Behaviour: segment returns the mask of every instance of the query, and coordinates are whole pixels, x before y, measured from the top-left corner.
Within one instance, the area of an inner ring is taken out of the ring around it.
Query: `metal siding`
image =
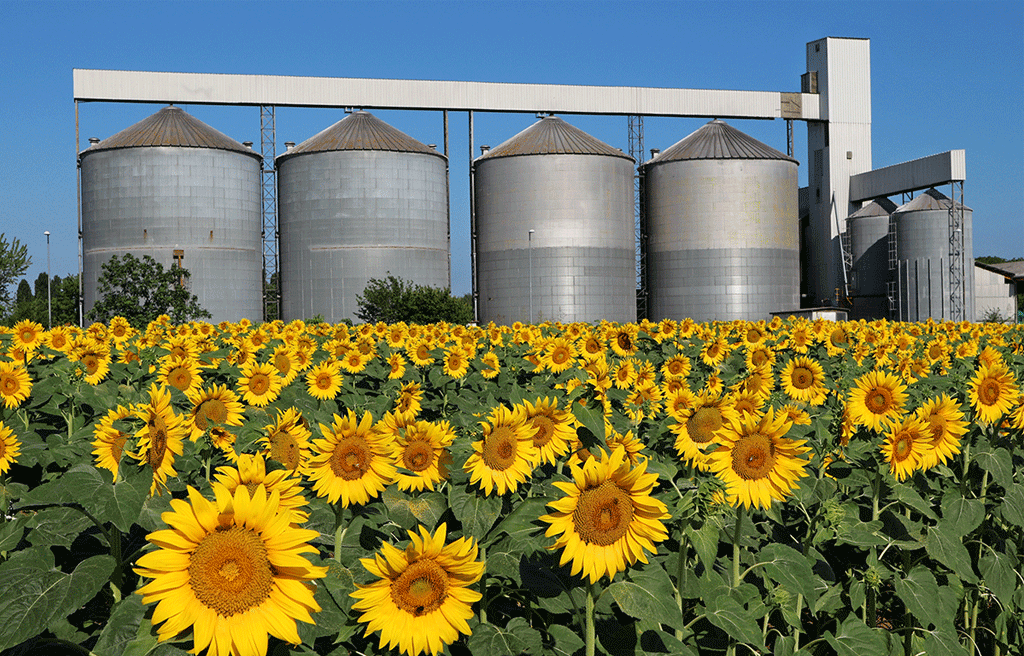
[[[98,281],[102,266],[112,255],[150,255],[166,268],[173,266],[173,250],[184,250],[184,266],[191,272],[190,287],[202,306],[212,313],[212,321],[262,320],[262,272],[261,215],[258,160],[244,154],[221,150],[169,147],[140,147],[95,152],[82,160],[82,223],[84,308],[87,313],[96,302]]]
[[[358,320],[356,296],[362,294],[370,278],[383,279],[390,274],[424,286],[448,287],[448,259],[445,159],[428,154],[375,151],[340,151],[312,153],[279,162],[279,217],[282,290],[282,315],[285,320],[321,315],[329,322],[336,323],[346,319]]]
[[[949,238],[948,209],[934,209],[899,211],[895,213],[897,237],[897,256],[903,270],[907,272],[900,281],[905,284],[900,300],[901,314],[904,321],[923,321],[929,319],[951,319],[949,300]],[[969,255],[973,249],[972,228],[972,210],[964,209],[964,234],[965,270],[961,276],[965,283],[964,305],[965,317],[973,317],[975,312],[973,259]]]
[[[858,201],[903,193],[949,183],[954,180],[961,181],[966,179],[966,160],[965,151],[961,149],[937,154],[889,166],[852,176],[850,180],[850,201]]]
[[[622,322],[635,321],[635,259],[632,179],[634,170],[628,159],[593,155],[533,155],[482,160],[477,163],[476,176],[477,253],[480,320],[510,323],[517,321],[595,321],[603,319]],[[530,260],[532,256],[533,314],[530,314]],[[529,230],[534,229],[531,254]]]

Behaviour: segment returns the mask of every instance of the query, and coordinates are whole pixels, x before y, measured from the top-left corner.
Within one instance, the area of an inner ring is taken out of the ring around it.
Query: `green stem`
[[[335,531],[335,541],[334,558],[336,562],[341,563],[341,552],[344,539],[349,526],[350,522],[345,521],[345,509],[340,503],[335,505],[336,524]]]
[[[479,617],[480,616],[480,624],[487,624],[487,610],[486,612],[488,601],[487,597],[486,568],[485,566],[480,579],[481,596]],[[479,556],[481,561],[486,563],[486,553],[484,545],[479,545]]]
[[[682,592],[687,574],[686,563],[688,559],[688,544],[686,540],[685,527],[681,527],[680,530],[675,597],[681,618],[683,613],[683,599]],[[682,641],[684,636],[683,629],[676,629],[674,633],[677,640]]]
[[[972,610],[968,633],[970,644],[975,644],[977,621],[981,599],[980,594],[976,593],[975,603]],[[989,470],[984,470],[980,490],[980,499],[984,506],[989,480]],[[983,539],[979,534],[978,555],[978,561],[980,562],[984,546]],[[984,517],[987,519],[987,512]]]
[[[876,592],[873,585],[869,581],[865,580],[866,587],[865,594],[865,615],[864,620],[868,627],[875,627],[877,618],[876,601]],[[872,522],[877,521],[880,515],[879,505],[879,501],[881,489],[881,470],[878,469],[872,487]],[[870,548],[871,561],[874,563],[878,561],[877,548],[873,544]]]
[[[742,579],[740,569],[740,555],[741,551],[740,542],[743,518],[745,513],[745,509],[743,505],[738,505],[736,511],[736,523],[733,538],[732,587],[734,589],[738,588]],[[735,637],[730,634],[727,656],[735,656],[736,652],[737,644]]]
[[[804,599],[802,593],[799,593],[796,601],[796,617],[801,626],[800,618],[802,614],[802,610]],[[802,632],[800,628],[796,627],[793,632],[794,644],[794,651],[799,651],[800,647],[800,639]]]
[[[586,602],[586,617],[585,656],[594,656],[596,652],[596,637],[595,614],[595,607],[596,599],[599,594],[598,584],[595,583],[589,586]]]
[[[115,569],[111,576],[111,581],[114,586],[114,591],[115,595],[119,596],[124,582],[124,565],[122,558],[121,531],[116,527],[111,527],[109,536],[111,541],[110,544],[111,554],[115,561]]]

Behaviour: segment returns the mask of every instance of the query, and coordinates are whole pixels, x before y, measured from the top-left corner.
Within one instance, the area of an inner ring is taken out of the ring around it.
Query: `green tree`
[[[51,282],[52,321],[54,326],[71,324],[79,325],[79,303],[80,299],[79,288],[79,279],[77,274],[69,274],[65,277],[55,276]]]
[[[10,294],[10,286],[22,276],[31,264],[31,259],[28,254],[27,249],[17,238],[7,239],[4,233],[0,233],[0,318],[6,319],[9,315],[13,308],[13,300]]]
[[[357,295],[358,310],[355,315],[364,322],[373,323],[380,321],[391,323],[402,321],[418,323],[429,323],[441,321],[452,323],[466,323],[473,320],[472,305],[463,298],[453,297],[449,289],[419,285],[390,275],[385,279],[370,279],[362,295]]]
[[[185,268],[164,269],[163,265],[146,254],[141,260],[128,253],[121,257],[115,255],[102,265],[102,271],[98,283],[98,300],[87,315],[89,321],[109,322],[114,316],[123,316],[133,327],[144,329],[147,324],[163,314],[167,314],[175,324],[203,318],[210,318],[211,314],[199,304],[197,297],[189,291],[185,283],[191,275]]]

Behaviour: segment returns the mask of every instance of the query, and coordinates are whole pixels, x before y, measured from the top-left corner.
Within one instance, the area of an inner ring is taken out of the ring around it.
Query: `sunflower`
[[[310,396],[319,400],[327,400],[334,399],[340,391],[342,382],[341,367],[338,362],[331,360],[325,360],[310,369],[306,376],[307,390]]]
[[[494,352],[490,351],[481,356],[480,361],[482,366],[481,371],[482,376],[486,379],[494,379],[500,372],[500,362],[497,356]]]
[[[216,501],[210,502],[189,486],[189,502],[176,499],[171,502],[173,510],[162,514],[162,519],[171,527],[148,534],[147,540],[160,548],[142,555],[136,562],[135,573],[153,580],[138,590],[145,603],[158,602],[152,618],[161,642],[192,628],[194,654],[206,649],[208,656],[262,656],[268,652],[268,634],[295,645],[300,643],[295,620],[313,624],[310,611],[319,612],[309,581],[326,576],[327,567],[312,567],[302,554],[317,552],[306,542],[319,536],[317,532],[291,526],[288,513],[280,511],[279,495],[259,485],[251,496],[243,485],[231,493],[221,485],[214,485]]]
[[[20,454],[21,443],[14,434],[12,429],[6,426],[0,420],[0,474],[6,474],[9,470],[11,465],[14,464],[17,458]]]
[[[710,339],[703,345],[700,355],[702,362],[711,367],[715,368],[722,363],[729,352],[729,345],[727,341],[721,337]]]
[[[406,343],[406,352],[409,356],[411,361],[417,366],[427,366],[433,363],[434,359],[432,352],[432,346],[430,342],[421,338],[419,339],[409,339]]]
[[[576,354],[575,348],[570,340],[564,337],[556,337],[548,342],[541,357],[541,363],[550,371],[555,374],[561,373],[572,367]]]
[[[841,325],[836,324],[828,333],[824,340],[828,357],[834,357],[840,355],[845,352],[849,345],[850,336],[846,329]]]
[[[171,405],[171,397],[167,388],[153,383],[149,390],[150,403],[135,405],[135,415],[146,424],[136,433],[138,453],[134,457],[150,466],[154,473],[150,494],[160,494],[165,487],[168,476],[177,476],[173,466],[175,455],[183,455],[183,441],[189,432],[180,416],[175,413]]]
[[[676,435],[675,448],[680,458],[685,462],[702,471],[708,471],[707,456],[704,451],[709,444],[716,441],[718,436],[730,419],[738,419],[738,415],[724,399],[705,390],[698,395],[689,409],[682,412],[683,418],[679,423],[669,426],[672,433]]]
[[[84,381],[91,385],[97,385],[104,379],[109,372],[109,366],[111,362],[111,354],[109,346],[104,341],[99,341],[91,337],[86,337],[76,342],[70,354],[69,359],[80,364],[84,369]]]
[[[968,397],[978,419],[982,423],[991,425],[998,422],[1003,415],[1012,411],[1014,403],[1018,395],[1018,390],[1013,373],[999,360],[990,365],[983,361],[968,385]]]
[[[648,563],[645,551],[656,553],[655,543],[666,540],[668,533],[662,521],[670,517],[665,504],[650,495],[658,477],[653,473],[646,473],[646,461],[642,461],[636,468],[631,468],[623,448],[617,448],[610,455],[602,449],[599,457],[588,458],[581,466],[571,466],[573,482],[553,482],[566,496],[547,504],[554,511],[539,518],[550,525],[545,532],[546,537],[558,536],[550,550],[561,549],[560,566],[571,562],[571,574],[588,578],[592,584],[607,575],[609,579],[638,561]]]
[[[684,384],[680,386],[669,389],[670,384],[678,381],[670,380],[662,387],[666,388],[663,392],[665,411],[669,416],[677,421],[686,421],[686,412],[697,403],[698,397]]]
[[[418,382],[410,382],[403,385],[395,402],[394,411],[413,416],[418,415],[421,409],[421,403],[423,396],[423,392]]]
[[[619,389],[630,389],[636,382],[637,376],[635,366],[635,361],[629,357],[620,361],[611,371],[611,379],[615,387]]]
[[[395,352],[388,356],[387,361],[389,369],[388,378],[389,380],[400,379],[405,375],[407,361],[401,353]]]
[[[298,376],[300,368],[295,348],[284,345],[275,348],[270,356],[269,361],[277,370],[282,380],[282,386],[287,386]]]
[[[238,487],[245,487],[250,495],[254,495],[257,487],[264,486],[268,494],[276,492],[279,496],[279,512],[290,514],[290,523],[299,524],[306,521],[308,514],[300,509],[308,504],[303,492],[300,480],[292,476],[290,471],[282,469],[267,471],[265,458],[260,454],[241,454],[233,467],[226,466],[218,467],[215,477],[218,483],[224,486],[232,496]]]
[[[483,429],[483,439],[473,443],[474,453],[465,461],[464,470],[470,474],[471,483],[479,485],[488,496],[495,490],[502,496],[508,491],[514,492],[531,475],[534,464],[539,458],[539,451],[532,440],[538,429],[527,420],[525,407],[517,405],[511,410],[503,406],[494,408],[485,422],[481,422]]]
[[[478,560],[478,547],[471,538],[463,537],[446,546],[447,526],[442,523],[432,536],[424,526],[419,526],[419,534],[409,530],[411,543],[402,551],[385,542],[374,558],[360,559],[365,569],[378,579],[367,585],[360,585],[349,595],[357,600],[351,608],[362,612],[357,621],[367,623],[364,636],[380,630],[379,649],[397,649],[410,656],[428,653],[434,656],[444,651],[445,646],[456,641],[461,633],[468,635],[472,632],[466,620],[473,616],[472,604],[481,599],[482,594],[468,587],[480,579],[486,566]]]
[[[640,453],[643,449],[645,445],[631,430],[624,433],[620,433],[614,430],[610,425],[606,423],[606,433],[605,442],[610,452],[618,448],[622,448],[629,463],[634,466],[640,462],[641,458]]]
[[[314,452],[307,467],[307,476],[313,483],[313,489],[319,497],[327,497],[329,503],[336,503],[340,500],[343,507],[355,504],[362,505],[377,497],[394,478],[396,473],[393,456],[393,441],[389,436],[373,432],[373,417],[368,411],[360,418],[350,409],[344,418],[335,413],[333,426],[319,425],[324,438],[313,440]]]
[[[718,435],[719,447],[708,456],[708,467],[725,484],[728,503],[734,507],[741,504],[748,509],[752,506],[767,509],[773,501],[783,501],[797,486],[797,480],[806,475],[807,460],[801,456],[811,450],[803,440],[793,440],[784,437],[793,425],[785,412],[775,413],[774,408],[769,408],[762,417],[746,415],[737,420],[733,419]]]
[[[134,411],[119,404],[116,408],[108,410],[104,416],[96,425],[93,432],[94,438],[92,443],[96,466],[111,471],[116,482],[119,469],[119,464],[124,451],[124,447],[130,435],[119,428],[116,424],[134,416]]]
[[[186,394],[193,407],[187,416],[187,424],[190,440],[194,442],[214,425],[242,426],[244,408],[235,392],[223,385],[213,385],[212,387],[192,390]]]
[[[259,439],[259,443],[263,448],[262,453],[266,458],[281,463],[289,471],[299,471],[308,461],[310,454],[310,441],[311,433],[301,413],[292,406],[283,412],[279,410],[277,420],[273,423],[263,427],[267,434]]]
[[[639,330],[635,324],[628,324],[624,325],[617,325],[608,329],[605,336],[611,346],[613,351],[621,357],[629,357],[633,355],[637,352],[637,348],[636,340]]]
[[[821,365],[815,360],[809,357],[799,356],[790,360],[785,366],[781,374],[782,388],[790,398],[814,406],[822,405],[827,397],[827,390],[824,385],[825,375]]]
[[[572,440],[577,436],[572,425],[573,415],[567,410],[559,409],[557,399],[545,397],[534,402],[525,401],[524,405],[527,421],[537,429],[532,441],[538,450],[538,460],[536,464],[546,463],[555,464],[558,458],[568,453]]]
[[[939,397],[928,399],[916,412],[916,416],[924,422],[927,427],[932,449],[925,451],[921,459],[921,469],[928,469],[940,463],[944,464],[954,455],[960,452],[960,438],[968,432],[969,424],[964,420],[965,416],[956,400],[944,393]]]
[[[14,408],[20,405],[30,394],[32,387],[32,383],[27,371],[20,363],[8,362],[0,362],[0,396],[7,408]]]
[[[201,387],[202,383],[198,362],[193,358],[172,355],[162,359],[157,380],[160,384],[176,388],[188,395]]]
[[[667,379],[682,379],[689,375],[691,368],[691,363],[688,357],[682,354],[675,354],[666,359],[661,369],[663,376]]]
[[[753,394],[764,400],[768,399],[775,387],[775,380],[774,375],[770,367],[753,368],[741,382],[735,386],[735,390],[746,392]]]
[[[916,470],[922,468],[922,461],[936,459],[929,452],[933,450],[930,427],[918,416],[909,414],[890,424],[880,449],[885,459],[890,465],[890,471],[898,481],[903,481]]]
[[[872,370],[857,379],[854,388],[850,390],[847,405],[853,422],[857,425],[862,425],[877,432],[881,430],[885,424],[897,420],[903,413],[907,398],[906,392],[907,387],[901,384],[899,378],[889,372],[881,370]]]
[[[12,345],[27,350],[34,350],[42,343],[44,332],[42,325],[31,320],[26,319],[16,323],[13,327],[12,336]]]
[[[454,379],[459,379],[465,376],[468,370],[469,363],[465,353],[461,348],[452,348],[447,350],[443,358],[443,368],[444,374]]]
[[[120,316],[116,316],[110,320],[108,334],[119,346],[127,341],[137,333],[137,332],[130,324],[126,318]]]
[[[237,381],[237,388],[242,395],[246,403],[259,407],[264,407],[275,400],[280,394],[283,382],[276,367],[270,363],[260,363],[252,361],[241,366],[241,375]]]
[[[761,415],[764,404],[767,398],[745,390],[740,390],[728,394],[728,400],[734,410],[741,415]]]
[[[395,450],[394,454],[397,465],[405,470],[396,470],[395,480],[400,491],[416,492],[433,488],[448,478],[448,467],[451,463],[451,458],[447,450],[456,437],[448,421],[430,422],[410,419],[405,422],[405,415],[388,413],[374,428],[375,431],[388,434],[394,439]]]
[[[370,360],[373,356],[365,355],[356,348],[351,348],[339,361],[342,368],[344,368],[348,373],[355,374],[363,371]]]

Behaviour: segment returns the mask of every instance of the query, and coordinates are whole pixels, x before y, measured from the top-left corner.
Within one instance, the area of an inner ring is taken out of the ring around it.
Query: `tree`
[[[0,318],[6,318],[14,307],[10,293],[10,286],[22,276],[31,264],[31,259],[28,255],[27,246],[20,243],[16,237],[8,241],[4,233],[0,233]]]
[[[467,323],[473,320],[473,312],[471,303],[466,303],[464,298],[452,297],[450,289],[419,285],[388,274],[386,280],[370,279],[362,295],[357,295],[358,310],[355,315],[364,322],[373,323],[380,321],[391,323],[402,321],[417,323],[429,323],[441,321],[452,323]]]
[[[211,314],[199,305],[198,298],[189,291],[185,283],[190,277],[188,270],[180,267],[165,270],[162,264],[146,254],[141,260],[128,253],[121,257],[115,255],[102,265],[102,271],[98,283],[98,300],[88,314],[88,321],[109,322],[114,316],[123,316],[133,327],[141,329],[164,313],[170,317],[172,322],[181,323],[202,318],[211,318]]]

